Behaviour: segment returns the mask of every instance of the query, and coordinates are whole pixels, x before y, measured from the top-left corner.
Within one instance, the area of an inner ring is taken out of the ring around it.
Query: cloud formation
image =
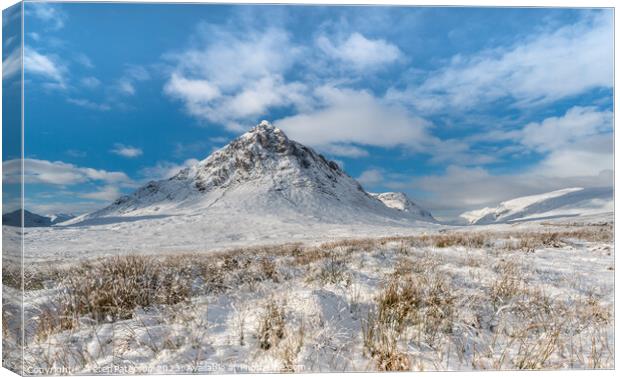
[[[159,180],[166,179],[170,178],[178,173],[182,169],[196,165],[200,161],[196,159],[188,159],[183,162],[179,164],[167,161],[162,161],[158,162],[155,166],[145,168],[140,171],[140,174],[145,177],[146,180]]]
[[[238,33],[204,25],[198,31],[200,42],[181,53],[169,54],[168,57],[175,65],[164,87],[164,93],[175,99],[182,101],[187,112],[195,117],[223,125],[232,130],[238,130],[238,122],[255,118],[274,108],[289,106],[303,107],[305,86],[298,82],[285,82],[284,75],[295,63],[302,49],[291,43],[288,33],[280,29],[271,28],[258,32]]]
[[[113,149],[110,150],[111,153],[124,157],[129,158],[133,158],[141,156],[143,153],[142,149],[132,146],[119,143],[115,144]]]
[[[393,89],[388,96],[392,98],[407,102],[424,112],[437,112],[472,109],[478,106],[509,98],[514,101],[513,106],[522,108],[549,103],[596,88],[611,88],[613,84],[613,15],[607,11],[555,30],[550,30],[532,38],[528,38],[508,47],[500,47],[470,55],[455,55],[447,65],[434,72],[429,73],[425,80],[411,85],[404,91]]]
[[[353,32],[345,40],[335,41],[324,35],[319,36],[316,41],[318,48],[329,57],[347,65],[358,71],[370,70],[380,68],[388,64],[395,62],[403,56],[399,48],[383,39],[368,39],[358,32]]]
[[[97,181],[112,184],[117,184],[128,187],[134,186],[133,182],[124,172],[112,172],[100,169],[95,169],[87,167],[81,167],[60,161],[51,161],[26,158],[24,162],[23,178],[25,183],[35,184],[68,185]],[[3,161],[3,178],[8,183],[20,183],[21,179],[21,159]]]
[[[287,117],[276,121],[274,125],[284,130],[291,138],[337,155],[342,155],[351,157],[362,156],[366,154],[362,149],[351,145],[388,147],[403,146],[419,151],[425,150],[436,140],[427,132],[431,126],[429,122],[412,114],[400,106],[386,103],[372,95],[370,92],[324,86],[316,89],[313,93],[322,106],[316,110]]]
[[[48,84],[53,84],[55,87],[63,89],[65,88],[65,74],[67,69],[62,62],[60,62],[58,58],[40,53],[31,47],[25,46],[24,51],[23,62],[25,73],[34,75],[48,81]]]

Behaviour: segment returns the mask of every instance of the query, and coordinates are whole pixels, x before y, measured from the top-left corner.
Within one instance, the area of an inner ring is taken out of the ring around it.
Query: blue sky
[[[39,213],[82,212],[98,208],[151,179],[162,179],[184,166],[202,159],[265,118],[284,130],[292,138],[313,147],[339,163],[369,191],[403,191],[444,219],[517,196],[574,186],[612,185],[613,153],[613,22],[611,10],[565,9],[277,6],[149,4],[25,4],[24,43],[27,207]],[[9,51],[13,42],[4,37],[4,48]]]

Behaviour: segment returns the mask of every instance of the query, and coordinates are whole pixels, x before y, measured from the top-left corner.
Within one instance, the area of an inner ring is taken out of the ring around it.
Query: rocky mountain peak
[[[336,219],[358,220],[368,215],[391,221],[404,221],[408,219],[428,219],[413,211],[399,211],[370,196],[357,181],[348,175],[334,162],[329,160],[309,147],[288,138],[284,132],[266,121],[262,122],[195,165],[182,170],[170,179],[151,182],[132,193],[117,200],[109,206],[75,221],[77,222],[107,216],[132,215],[175,214],[191,212],[198,213],[226,210],[241,213],[252,211],[259,213],[271,213],[283,217],[285,213],[332,221]]]

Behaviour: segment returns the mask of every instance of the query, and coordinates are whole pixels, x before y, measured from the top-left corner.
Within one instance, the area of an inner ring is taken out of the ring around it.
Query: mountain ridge
[[[80,217],[69,222],[73,224],[100,217],[129,216],[141,216],[195,214],[201,212],[227,209],[231,212],[269,213],[291,218],[300,215],[311,219],[323,221],[359,221],[361,217],[368,216],[368,222],[378,219],[389,221],[429,220],[428,216],[421,216],[419,211],[401,211],[385,205],[382,201],[366,192],[360,184],[345,172],[334,162],[329,160],[309,147],[288,138],[283,131],[273,126],[267,120],[262,122],[195,165],[181,170],[169,179],[149,182],[131,194],[119,198],[110,205],[97,211]]]
[[[520,197],[501,202],[495,207],[487,207],[462,213],[460,217],[466,219],[470,225],[480,225],[498,223],[505,223],[549,218],[568,217],[609,212],[613,211],[613,187],[593,187],[589,188],[573,187],[539,194]]]

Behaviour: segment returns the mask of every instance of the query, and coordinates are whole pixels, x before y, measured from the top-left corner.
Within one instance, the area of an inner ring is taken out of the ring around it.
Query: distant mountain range
[[[48,227],[74,218],[75,216],[67,214],[57,214],[45,216],[39,215],[24,209],[24,227]],[[16,210],[2,215],[2,221],[3,225],[14,226],[21,226],[21,210]]]
[[[611,212],[614,210],[613,193],[613,188],[609,187],[601,188],[570,188],[534,195],[521,197],[502,202],[496,207],[488,207],[463,213],[461,217],[467,220],[469,224],[481,224],[504,223],[536,220],[587,215]]]

